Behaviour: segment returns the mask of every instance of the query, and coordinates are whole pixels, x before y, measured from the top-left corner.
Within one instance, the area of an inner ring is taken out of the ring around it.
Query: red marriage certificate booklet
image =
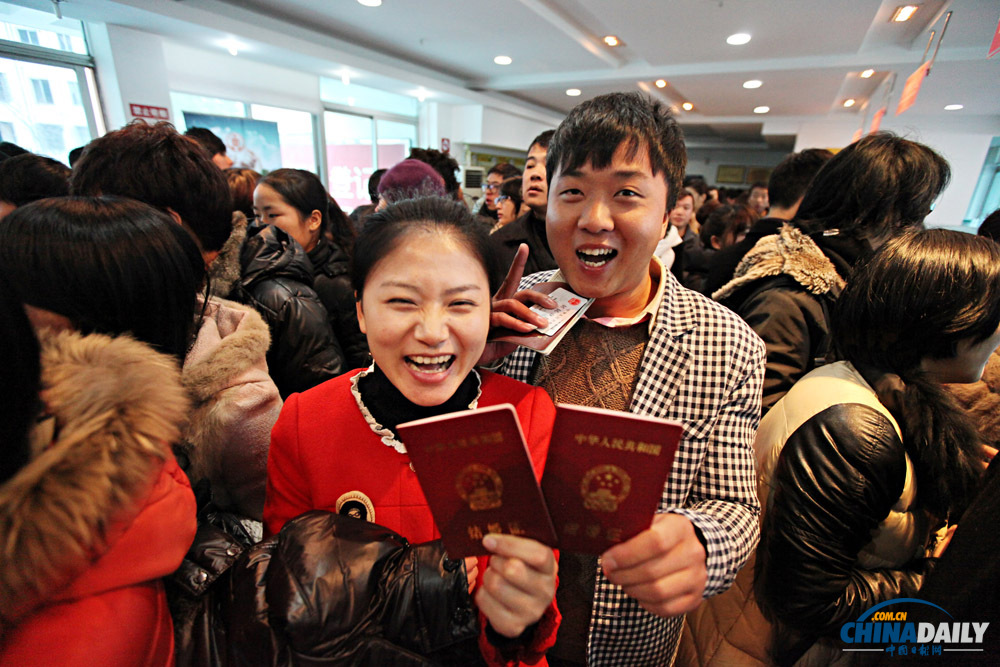
[[[683,430],[681,423],[623,412],[561,404],[557,408],[557,414],[542,484],[543,492],[558,538],[560,549],[583,553],[598,554],[648,528],[657,509]]]
[[[488,554],[482,545],[482,538],[489,533],[501,533],[525,536],[554,547],[556,542],[555,534],[531,461],[514,407],[506,404],[480,409],[463,411],[401,424],[398,428],[450,558]]]

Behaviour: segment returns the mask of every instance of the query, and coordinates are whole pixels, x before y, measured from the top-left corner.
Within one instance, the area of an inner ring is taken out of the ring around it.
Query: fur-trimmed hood
[[[131,338],[63,332],[42,334],[42,381],[46,418],[38,424],[35,442],[40,444],[30,462],[0,488],[0,631],[57,594],[105,555],[134,523],[166,464],[173,464],[170,444],[178,438],[188,407],[175,360]],[[161,503],[176,512],[184,504]],[[176,526],[162,524],[157,530],[176,531]],[[192,501],[191,529],[194,522]]]
[[[211,265],[209,272],[211,283],[211,295],[224,298],[229,296],[240,279],[241,274],[240,257],[241,248],[246,237],[248,221],[244,214],[240,211],[234,211],[232,217],[232,232],[220,251],[219,255]]]
[[[206,479],[211,481],[213,501],[223,509],[233,509],[245,516],[259,519],[263,506],[266,478],[266,464],[271,428],[277,419],[282,403],[278,390],[268,373],[266,357],[271,341],[269,328],[257,311],[247,306],[213,297],[209,302],[196,339],[183,364],[182,382],[192,401],[192,411],[180,447],[191,464],[187,471],[193,483]]]
[[[762,278],[781,275],[787,275],[811,293],[819,295],[835,290],[839,292],[846,284],[831,261],[811,238],[793,225],[784,224],[778,234],[764,237],[747,253],[737,266],[732,280],[711,295],[717,302],[731,296],[745,286]]]

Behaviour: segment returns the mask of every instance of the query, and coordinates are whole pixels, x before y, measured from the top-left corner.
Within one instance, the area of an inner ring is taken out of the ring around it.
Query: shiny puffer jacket
[[[754,443],[758,461],[758,491],[762,504],[761,540],[757,552],[755,590],[760,607],[775,624],[773,658],[780,664],[790,664],[807,650],[806,658],[822,665],[843,654],[837,642],[841,625],[858,618],[866,609],[890,599],[915,596],[937,559],[925,557],[932,521],[921,505],[913,463],[902,441],[890,394],[878,394],[873,386],[892,382],[891,376],[865,377],[847,361],[822,366],[803,377],[762,420]]]
[[[267,365],[283,399],[293,392],[303,391],[344,372],[344,355],[329,324],[327,312],[313,288],[312,266],[303,248],[285,232],[271,225],[251,225],[248,232],[240,254],[241,278],[231,298],[253,306],[263,316],[270,329],[272,343],[267,355]]]
[[[279,534],[242,553],[229,572],[227,592],[221,596],[220,618],[224,618],[227,664],[297,664],[390,665],[482,664],[477,642],[478,636],[477,620],[462,562],[447,559],[440,541],[411,546],[404,537],[378,525],[329,512],[313,511],[287,523]]]
[[[329,320],[334,333],[344,353],[346,365],[345,370],[369,367],[371,360],[366,336],[360,331],[354,294],[349,273],[350,258],[347,252],[339,245],[321,236],[316,246],[307,253],[313,267],[314,288],[328,312]]]

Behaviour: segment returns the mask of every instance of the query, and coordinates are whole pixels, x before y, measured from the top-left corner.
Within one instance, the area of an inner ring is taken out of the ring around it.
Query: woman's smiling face
[[[480,259],[449,231],[417,229],[399,238],[395,248],[379,260],[367,276],[358,309],[359,324],[366,335],[374,361],[398,390],[409,400],[421,406],[440,405],[451,397],[482,355],[488,334],[491,304],[488,277]]]

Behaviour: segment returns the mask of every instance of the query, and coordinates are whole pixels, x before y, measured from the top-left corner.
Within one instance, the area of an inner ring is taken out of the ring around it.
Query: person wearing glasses
[[[517,219],[522,214],[523,200],[521,195],[522,177],[508,178],[500,184],[498,193],[495,199],[497,221],[490,233],[492,233]]]
[[[520,177],[523,172],[515,166],[506,162],[502,162],[491,167],[486,176],[486,180],[483,186],[483,196],[477,203],[473,213],[489,218],[493,221],[498,220],[498,205],[496,201],[500,191],[500,187],[503,182],[511,178]]]

